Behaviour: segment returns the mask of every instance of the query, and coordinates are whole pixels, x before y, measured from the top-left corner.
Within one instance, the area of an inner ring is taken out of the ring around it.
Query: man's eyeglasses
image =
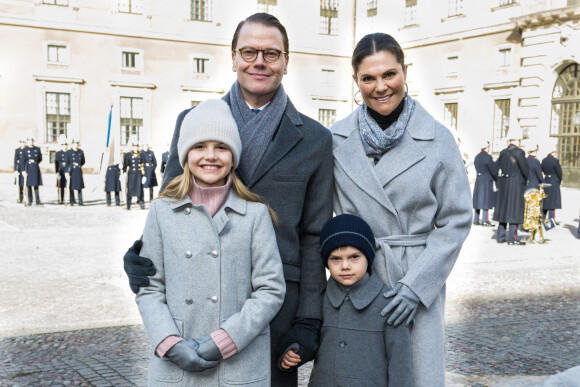
[[[243,60],[247,62],[252,62],[256,60],[259,52],[262,52],[263,59],[268,63],[272,63],[277,61],[282,53],[286,54],[287,53],[277,49],[271,48],[263,49],[257,49],[249,47],[245,47],[237,50],[240,54]]]

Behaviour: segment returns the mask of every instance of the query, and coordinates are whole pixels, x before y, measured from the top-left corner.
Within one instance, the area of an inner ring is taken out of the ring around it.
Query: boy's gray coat
[[[358,110],[332,126],[334,155],[334,209],[336,214],[347,213],[358,215],[368,222],[382,248],[374,261],[373,270],[387,284],[394,287],[398,281],[406,285],[417,294],[421,301],[412,332],[415,381],[416,386],[445,386],[444,315],[445,283],[471,227],[471,197],[469,184],[458,148],[449,130],[436,121],[416,100],[415,110],[402,137],[394,148],[385,153],[376,165],[365,155],[359,130]]]
[[[411,344],[409,329],[403,325],[395,328],[386,324],[387,319],[379,314],[385,305],[383,294],[390,289],[376,276],[368,276],[349,288],[345,288],[332,278],[329,279],[323,304],[323,324],[321,332],[321,342],[314,364],[309,387],[320,387],[335,386],[350,387],[378,386],[409,387],[413,386],[413,380]]]
[[[177,202],[162,198],[153,202],[149,212],[143,236],[142,255],[151,258],[157,270],[149,286],[141,289],[136,298],[151,345],[149,377],[149,385],[164,386],[232,386],[270,386],[270,351],[269,324],[282,305],[285,289],[282,265],[270,216],[264,204],[244,201],[231,190],[223,207],[211,218],[204,205],[194,205],[189,197]],[[170,334],[192,339],[207,335],[222,327],[230,336],[240,352],[229,359],[221,361],[219,367],[199,373],[184,372],[172,363],[155,355],[155,348]]]

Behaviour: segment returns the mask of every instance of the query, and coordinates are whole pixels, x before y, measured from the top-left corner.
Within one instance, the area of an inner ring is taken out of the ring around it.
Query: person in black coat
[[[169,151],[165,151],[167,152],[162,153],[162,159],[160,169],[160,171],[163,175],[165,172],[166,164],[167,164],[169,156]]]
[[[499,184],[498,183],[499,194],[494,213],[493,219],[499,222],[499,224],[496,236],[498,243],[504,243],[507,239],[508,245],[521,245],[526,243],[519,240],[517,234],[518,225],[523,224],[524,218],[525,203],[524,194],[529,172],[529,167],[525,157],[525,152],[518,147],[519,143],[519,138],[511,138],[508,147],[501,151],[497,162],[499,169],[498,178]],[[506,234],[506,229],[508,224],[510,224]]]
[[[497,171],[497,167],[494,162],[492,156],[488,154],[489,148],[489,141],[488,145],[481,149],[481,151],[474,159],[474,164],[477,175],[475,182],[473,196],[473,203],[474,213],[473,224],[477,225],[490,226],[488,211],[494,207],[494,182],[497,182],[498,176]],[[482,213],[480,219],[480,211]]]
[[[154,197],[154,187],[158,186],[158,182],[156,176],[155,170],[157,166],[157,161],[153,151],[152,151],[150,146],[145,143],[142,153],[141,152],[144,165],[145,177],[146,178],[142,188],[149,188],[149,193],[150,203]]]
[[[68,172],[67,156],[68,152],[68,145],[66,139],[62,139],[61,142],[61,150],[56,152],[54,158],[56,178],[57,194],[59,204],[64,204],[65,193],[65,189],[67,186],[67,180],[66,175]]]
[[[85,163],[84,151],[79,148],[79,141],[73,139],[71,142],[73,148],[68,151],[66,160],[70,177],[69,191],[70,195],[70,205],[72,206],[76,203],[75,198],[74,191],[77,191],[78,195],[78,205],[83,206],[82,190],[85,186],[83,176],[82,167]]]
[[[114,192],[115,196],[115,206],[121,206],[120,199],[121,184],[120,179],[121,169],[119,168],[119,164],[113,164],[108,166],[105,176],[105,186],[106,198],[107,206],[111,206],[111,192]]]
[[[528,162],[529,170],[528,181],[526,186],[526,190],[531,189],[539,189],[539,185],[544,182],[541,166],[539,161],[536,157],[539,147],[537,146],[536,148],[528,151],[527,164]]]
[[[18,185],[18,196],[17,203],[23,203],[24,179],[22,174],[23,170],[21,162],[21,158],[23,153],[23,151],[26,146],[25,140],[21,139],[19,140],[20,146],[15,149],[14,160],[15,185]]]
[[[541,163],[541,168],[545,176],[544,182],[552,185],[545,188],[546,197],[543,201],[543,212],[544,218],[550,218],[555,220],[555,209],[561,209],[561,196],[560,187],[562,180],[562,171],[560,163],[556,156],[556,150],[554,150],[543,159]]]
[[[39,197],[39,186],[42,185],[42,178],[39,164],[42,160],[42,153],[39,147],[34,146],[34,137],[27,137],[27,146],[23,150],[20,161],[21,167],[23,170],[26,181],[28,201],[27,206],[32,206],[32,189],[34,189],[36,205],[40,205],[42,204]]]
[[[142,178],[144,170],[143,159],[138,147],[138,143],[134,140],[132,143],[132,150],[124,154],[123,165],[123,172],[126,173],[126,209],[130,210],[132,197],[137,197],[139,201],[139,205],[141,209],[145,209],[144,203]]]

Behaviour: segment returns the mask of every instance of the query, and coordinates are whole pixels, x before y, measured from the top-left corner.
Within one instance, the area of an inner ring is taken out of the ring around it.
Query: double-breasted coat
[[[445,343],[444,328],[445,282],[452,269],[471,226],[472,212],[470,187],[459,150],[449,130],[436,121],[416,100],[415,109],[402,136],[395,146],[384,154],[376,165],[366,155],[360,135],[358,116],[360,108],[344,119],[334,124],[331,129],[334,141],[334,209],[336,214],[348,213],[360,216],[369,224],[381,248],[374,261],[373,272],[393,289],[398,281],[408,286],[421,300],[411,332],[415,386],[445,386]]]
[[[144,188],[152,188],[158,186],[157,178],[156,175],[155,170],[157,166],[157,161],[153,151],[149,150],[143,151],[141,153],[144,165],[145,175],[146,179],[143,185]]]
[[[487,210],[494,208],[494,182],[497,181],[497,169],[495,164],[491,155],[484,151],[481,151],[474,159],[474,164],[476,171],[476,178],[474,186],[473,199],[473,208],[478,210],[482,209]]]
[[[562,170],[558,159],[551,155],[549,155],[542,160],[541,167],[545,177],[545,183],[551,184],[551,186],[545,188],[546,197],[543,201],[543,210],[553,210],[561,208],[561,194],[560,187],[562,179]]]
[[[19,147],[15,149],[14,162],[14,172],[18,172],[18,176],[17,181],[15,184],[20,186],[21,187],[25,186],[24,185],[24,179],[22,174],[23,170],[21,162],[21,158],[23,153],[24,148],[20,147]]]
[[[105,177],[105,191],[110,192],[117,192],[121,191],[121,187],[120,178],[121,171],[118,164],[108,165]]]
[[[81,190],[85,188],[82,167],[85,163],[85,158],[83,149],[76,149],[78,150],[70,149],[67,152],[67,159],[68,171],[70,175],[70,185],[69,183],[70,190]]]
[[[309,387],[326,387],[330,386],[353,387],[366,387],[387,386],[396,387],[413,386],[413,368],[411,342],[409,329],[403,325],[396,328],[390,326],[386,323],[387,319],[379,314],[385,306],[384,293],[390,290],[377,276],[368,275],[351,287],[345,287],[330,277],[327,286],[323,306],[323,325],[321,331],[320,346],[316,356],[309,382]]]
[[[541,166],[539,161],[535,156],[529,155],[526,160],[528,164],[529,170],[527,185],[526,184],[525,190],[532,189],[538,189],[540,184],[544,181]]]
[[[529,167],[525,157],[524,151],[515,145],[510,145],[501,151],[497,161],[499,172],[498,196],[495,207],[493,219],[502,223],[519,224],[523,224],[524,219],[525,201],[524,195],[529,173]]]
[[[164,198],[153,201],[147,219],[143,235],[142,255],[151,258],[157,270],[148,287],[141,288],[136,300],[151,344],[149,378],[149,386],[270,386],[270,347],[269,324],[282,305],[285,289],[282,266],[269,213],[264,204],[244,201],[231,190],[225,203],[212,218],[203,205],[194,205],[188,196],[179,202]],[[230,358],[220,361],[219,367],[196,373],[185,372],[171,362],[160,358],[154,353],[157,347],[167,336],[176,335],[187,338],[198,338],[220,329],[226,330],[239,352]]]
[[[54,161],[55,165],[55,172],[57,176],[57,187],[62,188],[66,188],[67,184],[66,173],[68,172],[67,155],[67,151],[60,150],[55,153]]]
[[[39,147],[35,146],[28,146],[23,149],[21,157],[21,167],[23,171],[27,173],[26,185],[29,187],[34,187],[42,185],[42,178],[40,169],[39,164],[42,160],[42,153]]]
[[[123,170],[126,174],[126,186],[127,196],[132,197],[141,197],[142,193],[142,172],[141,167],[143,163],[141,153],[137,152],[130,151],[124,154]]]

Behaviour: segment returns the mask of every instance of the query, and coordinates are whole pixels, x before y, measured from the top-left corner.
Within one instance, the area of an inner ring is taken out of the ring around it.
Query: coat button
[[[185,256],[187,258],[191,258],[192,256],[192,255],[191,251],[186,251]]]
[[[344,341],[340,341],[342,342],[339,342],[339,346],[340,348],[344,348],[346,347],[346,343]]]
[[[189,305],[193,304],[193,300],[191,299],[186,299],[185,302],[188,306]]]
[[[185,214],[188,215],[191,213],[191,210],[188,206],[184,211]]]
[[[215,258],[219,257],[218,256],[218,252],[217,250],[213,250],[211,253],[211,256]]]
[[[349,296],[346,296],[345,298],[345,302],[348,303],[350,302],[350,300]]]
[[[210,299],[212,303],[217,303],[218,301],[218,297],[216,296],[212,296]]]

